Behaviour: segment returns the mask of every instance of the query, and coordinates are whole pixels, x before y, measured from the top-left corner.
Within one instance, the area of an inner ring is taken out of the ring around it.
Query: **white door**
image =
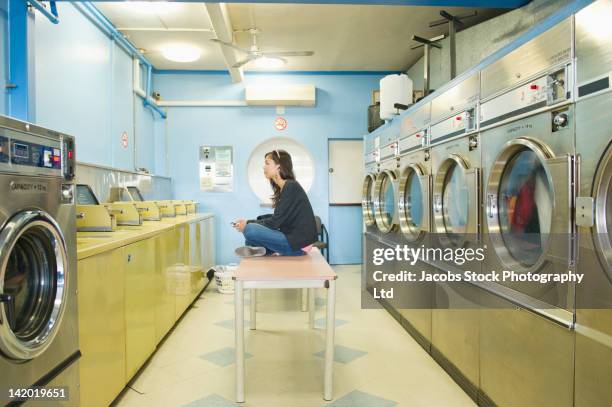
[[[329,201],[330,205],[348,204],[361,205],[364,174],[363,167],[363,140],[339,140],[329,140]]]

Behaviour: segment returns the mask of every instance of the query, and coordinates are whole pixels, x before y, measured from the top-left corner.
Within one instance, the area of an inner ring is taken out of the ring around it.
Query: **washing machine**
[[[479,74],[469,77],[432,101],[432,123],[430,133],[430,148],[432,179],[432,237],[429,243],[430,248],[442,251],[476,249],[479,243],[480,172],[481,156],[476,119],[479,84]],[[432,312],[432,355],[441,365],[464,389],[473,399],[477,399],[479,378],[479,322],[478,289],[466,282],[436,282],[434,286],[434,308]],[[467,270],[479,273],[480,265],[476,260],[462,264],[436,256],[429,259],[431,264],[443,273],[449,271],[462,273]]]
[[[0,404],[12,402],[10,395],[31,397],[34,393],[33,387],[46,387],[54,390],[51,395],[65,397],[55,403],[79,406],[78,371],[78,360],[80,356],[78,341],[76,282],[77,273],[76,244],[76,218],[74,200],[75,145],[72,137],[9,118],[0,117],[0,191],[0,263]]]
[[[610,87],[612,66],[612,38],[609,23],[601,18],[612,14],[612,0],[595,2],[576,14],[576,48],[578,100],[576,104],[576,152],[579,158],[579,188],[576,203],[576,222],[578,226],[579,238],[577,272],[585,274],[584,281],[576,286],[575,406],[612,405],[612,389],[605,382],[605,378],[612,369],[612,127],[611,123],[612,91]],[[603,36],[601,31],[609,33]]]
[[[430,211],[431,173],[428,145],[428,135],[430,119],[430,104],[427,103],[409,114],[402,120],[400,138],[398,142],[399,164],[398,199],[397,205],[400,234],[400,244],[408,247],[417,249],[428,245],[431,220]],[[431,313],[433,290],[433,284],[429,282],[414,282],[397,286],[400,290],[397,303],[404,327],[423,348],[430,352],[431,346]],[[413,264],[406,262],[397,262],[395,272],[410,271],[415,272],[420,277],[422,273],[431,274],[431,266],[425,262],[418,260]]]
[[[575,162],[575,115],[572,103],[573,77],[572,52],[572,20],[568,18],[483,70],[481,76],[483,98],[480,105],[480,119],[483,178],[483,242],[486,248],[482,273],[510,271],[517,276],[566,274],[574,268],[575,237],[572,216],[576,167]],[[480,382],[482,395],[499,405],[538,405],[571,406],[573,402],[573,329],[575,287],[574,283],[524,282],[516,279],[487,283],[489,290],[481,295],[482,305],[480,339]]]

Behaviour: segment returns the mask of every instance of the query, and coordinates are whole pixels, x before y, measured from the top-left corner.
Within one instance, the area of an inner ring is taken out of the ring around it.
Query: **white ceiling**
[[[284,4],[235,4],[227,4],[231,25],[234,30],[242,30],[254,27],[259,28],[258,43],[261,51],[314,51],[314,55],[309,57],[288,57],[288,64],[281,70],[330,71],[370,71],[405,70],[422,56],[422,49],[410,50],[414,42],[410,39],[414,34],[428,38],[447,32],[447,25],[429,28],[429,22],[440,19],[438,7],[358,5]],[[146,56],[157,69],[206,70],[225,70],[226,66],[219,45],[208,40],[215,37],[204,3],[157,2],[153,3],[131,2],[115,2],[103,3],[95,2],[96,6],[120,29],[136,47],[144,49]],[[190,43],[202,49],[202,57],[197,61],[190,63],[177,63],[166,60],[159,50],[168,43]],[[504,10],[478,9],[478,16],[466,20],[467,25],[472,25],[499,14]],[[250,38],[248,33],[236,32],[235,42],[242,48],[249,48]],[[477,9],[465,8],[444,8],[452,14],[467,14]],[[245,71],[258,70],[251,63],[244,66]],[[239,61],[244,55],[237,51],[236,56]]]

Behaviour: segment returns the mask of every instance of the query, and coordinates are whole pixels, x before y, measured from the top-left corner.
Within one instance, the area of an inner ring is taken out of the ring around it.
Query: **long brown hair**
[[[276,164],[280,166],[279,173],[280,177],[285,180],[295,180],[295,176],[293,171],[293,167],[292,160],[290,155],[287,151],[283,150],[274,150],[265,154],[265,158],[270,157]],[[281,188],[270,178],[270,183],[273,190],[273,195],[271,196],[273,207],[276,207],[281,193]]]

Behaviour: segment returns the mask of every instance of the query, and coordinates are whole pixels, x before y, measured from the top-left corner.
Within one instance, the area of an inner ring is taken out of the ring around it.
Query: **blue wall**
[[[7,51],[8,53],[7,40],[8,36],[7,31],[7,4],[8,4],[7,0],[0,0],[0,91],[2,95],[0,99],[0,114],[6,114],[7,106],[6,88],[7,64],[8,58]]]
[[[284,116],[288,121],[288,128],[282,132],[275,131],[272,123],[277,116],[275,107],[245,107],[169,108],[166,129],[168,141],[169,174],[173,179],[174,190],[176,199],[194,199],[200,202],[200,210],[214,212],[217,217],[217,262],[224,263],[235,261],[233,249],[243,244],[242,236],[230,227],[229,222],[239,217],[252,218],[266,210],[260,207],[259,201],[248,185],[246,167],[251,151],[263,140],[280,135],[294,138],[307,147],[315,158],[315,180],[309,195],[314,210],[330,228],[330,235],[347,242],[346,250],[352,249],[360,253],[361,218],[359,213],[352,220],[349,228],[329,225],[328,211],[328,138],[355,138],[365,133],[367,128],[367,107],[371,102],[371,91],[377,89],[380,75],[292,75],[246,75],[245,84],[265,83],[303,83],[314,84],[317,88],[317,105],[313,108],[287,108]],[[244,98],[242,85],[232,84],[228,74],[165,74],[157,73],[154,78],[154,87],[165,100],[190,100],[207,99],[240,100]],[[232,193],[205,193],[199,191],[198,164],[198,148],[202,145],[232,145],[234,149],[234,166],[235,170],[234,189]],[[352,233],[352,226],[356,227],[357,233]]]
[[[61,24],[54,25],[41,15],[36,13],[35,32],[35,63],[36,123],[74,135],[77,142],[77,157],[79,161],[131,170],[137,167],[145,167],[156,174],[154,123],[155,119],[151,111],[143,107],[141,99],[133,95],[132,58],[70,3],[58,3]],[[123,147],[121,137],[125,131],[128,135],[128,148]]]

